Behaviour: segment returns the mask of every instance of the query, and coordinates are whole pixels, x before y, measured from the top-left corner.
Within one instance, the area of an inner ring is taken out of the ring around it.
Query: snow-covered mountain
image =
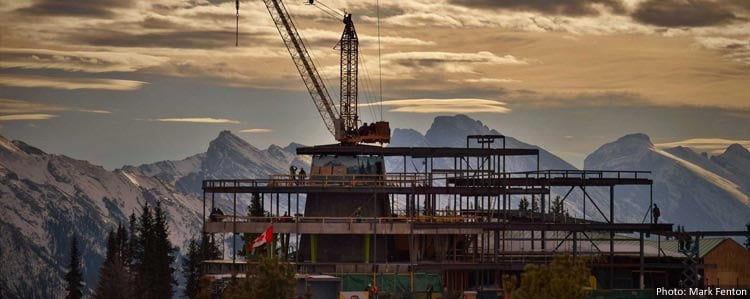
[[[110,172],[100,166],[61,155],[50,154],[20,141],[10,141],[0,135],[0,254],[3,265],[0,269],[0,293],[2,298],[57,298],[61,296],[71,234],[75,232],[79,239],[87,288],[96,286],[99,268],[105,253],[106,234],[111,227],[127,222],[127,216],[145,203],[153,204],[159,199],[170,215],[170,239],[175,246],[183,246],[186,240],[199,232],[202,203],[200,198],[201,182],[204,178],[263,178],[272,173],[287,173],[290,164],[309,168],[309,157],[297,158],[294,150],[301,145],[293,143],[286,147],[273,146],[261,151],[228,131],[224,131],[210,143],[207,152],[197,154],[182,160],[160,162],[138,166],[128,166]]]
[[[750,151],[739,144],[733,144],[728,147],[724,153],[710,157],[710,160],[719,165],[728,172],[738,179],[737,183],[742,186],[746,194],[750,194]]]
[[[658,204],[664,221],[684,225],[689,229],[718,230],[742,230],[750,218],[750,199],[747,187],[743,187],[740,182],[750,182],[750,177],[741,166],[750,160],[747,150],[738,145],[730,146],[724,154],[710,158],[704,154],[699,154],[688,148],[678,147],[667,149],[657,149],[646,134],[631,134],[602,146],[585,159],[585,169],[637,170],[650,170],[654,181],[653,190],[654,202]],[[648,207],[648,189],[632,187],[618,187],[616,194],[618,202],[615,208],[626,213],[625,217],[638,219],[644,215],[629,215],[627,211],[646,211]]]
[[[501,133],[484,125],[481,121],[475,120],[465,115],[456,115],[454,116],[437,116],[430,127],[424,135],[412,129],[394,129],[391,146],[422,146],[445,147],[466,147],[466,135],[500,135]],[[534,148],[540,150],[540,169],[576,169],[574,166],[544,149],[537,146],[528,144],[510,136],[506,136],[506,148]],[[536,157],[514,157],[507,159],[506,171],[525,171],[536,170]],[[402,170],[403,161],[399,158],[388,162],[389,169]],[[454,162],[445,160],[442,166],[439,161],[435,163],[435,168],[452,168]],[[493,147],[497,148],[502,147],[500,139]],[[416,168],[420,168],[422,164],[415,162]],[[471,147],[479,147],[475,143]],[[407,165],[413,165],[407,161]]]
[[[153,204],[159,199],[170,216],[170,239],[174,245],[181,246],[188,237],[199,231],[200,203],[197,198],[179,192],[172,185],[158,179],[122,170],[108,171],[101,167],[65,156],[49,154],[20,141],[9,141],[0,135],[0,233],[0,259],[4,265],[0,269],[2,298],[59,298],[63,292],[63,279],[69,257],[70,236],[76,232],[82,256],[85,283],[88,288],[95,286],[105,249],[106,235],[109,229],[120,223],[127,224],[126,217],[146,203]]]
[[[270,174],[287,173],[290,165],[309,169],[310,157],[298,157],[294,150],[301,145],[293,143],[285,147],[273,145],[265,149],[259,149],[228,131],[224,131],[208,145],[207,151],[180,160],[164,161],[110,171],[87,162],[45,152],[19,141],[11,141],[0,136],[0,258],[0,298],[59,298],[67,260],[70,234],[75,231],[79,238],[83,256],[86,283],[89,288],[95,286],[100,264],[103,260],[106,232],[143,204],[161,200],[169,212],[172,243],[178,246],[199,230],[201,203],[201,180],[209,178],[263,178]],[[654,171],[654,200],[660,205],[664,221],[686,224],[690,229],[741,229],[750,218],[750,206],[748,202],[750,155],[746,149],[736,145],[730,146],[723,154],[711,157],[696,153],[686,148],[656,149],[646,135],[639,134],[627,136],[603,146],[586,159],[586,168],[630,170],[638,169]],[[411,129],[394,129],[391,146],[466,146],[466,134],[500,134],[480,122],[463,115],[436,117],[430,129],[424,134]],[[648,189],[617,187],[617,220],[641,221],[648,204]],[[540,147],[540,169],[576,169],[572,165]],[[508,158],[508,171],[536,170],[536,162],[533,158]],[[539,148],[507,136],[506,147],[511,148]],[[580,199],[572,198],[566,203],[572,215],[579,216]],[[388,160],[388,169],[400,171],[404,162]],[[606,194],[600,190],[587,190],[593,198],[606,198]],[[452,161],[436,161],[435,168],[451,168]],[[407,171],[423,168],[420,161],[414,160]],[[244,209],[245,202],[237,207]]]
[[[285,147],[273,145],[264,150],[259,149],[229,131],[222,131],[217,138],[210,142],[207,151],[181,160],[173,161],[164,161],[136,166],[124,166],[123,170],[147,176],[154,176],[173,184],[182,192],[197,195],[201,193],[201,183],[203,179],[238,179],[265,178],[270,174],[281,174],[288,173],[290,165],[309,169],[310,163],[310,157],[304,156],[297,157],[295,149],[303,145],[292,143]]]

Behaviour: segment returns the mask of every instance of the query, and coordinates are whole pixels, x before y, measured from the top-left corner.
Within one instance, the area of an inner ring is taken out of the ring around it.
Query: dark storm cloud
[[[620,0],[505,0],[501,1],[493,0],[450,0],[452,3],[470,7],[490,9],[509,9],[523,11],[534,11],[547,14],[579,16],[586,15],[594,15],[599,14],[592,5],[600,4],[608,7],[614,11],[620,13],[624,12],[624,8]]]
[[[235,32],[213,30],[215,31],[176,31],[153,33],[145,33],[139,34],[115,31],[103,30],[84,33],[74,37],[75,41],[91,45],[98,46],[131,47],[160,48],[208,49],[212,49],[231,46],[234,46],[235,40]],[[244,33],[240,32],[239,39],[240,43],[245,45],[256,44],[265,40],[264,34],[258,34]]]
[[[86,17],[107,18],[115,15],[111,9],[132,7],[135,1],[129,0],[36,0],[31,6],[19,9],[18,12],[24,14],[34,16],[75,16]]]
[[[732,11],[731,1],[686,0],[650,0],[640,4],[632,16],[636,20],[643,23],[660,26],[671,27],[695,27],[716,25],[729,22],[738,18]]]

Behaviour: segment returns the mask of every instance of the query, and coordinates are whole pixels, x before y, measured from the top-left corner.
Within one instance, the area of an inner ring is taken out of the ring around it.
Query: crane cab
[[[355,130],[349,132],[348,136],[340,141],[343,143],[349,143],[353,144],[362,143],[389,143],[391,132],[389,122],[383,121],[379,121],[374,123],[364,125]]]

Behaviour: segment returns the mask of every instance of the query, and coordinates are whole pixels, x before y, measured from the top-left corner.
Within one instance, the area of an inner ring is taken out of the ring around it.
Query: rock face
[[[732,174],[738,180],[734,181],[742,186],[746,194],[750,194],[750,151],[739,144],[733,144],[728,147],[725,152],[719,155],[710,157],[710,160],[719,165],[728,172]]]
[[[663,221],[684,225],[689,229],[716,230],[742,230],[750,218],[750,202],[746,184],[744,190],[741,182],[750,182],[750,176],[743,172],[742,164],[748,161],[747,150],[738,145],[729,147],[724,154],[710,158],[683,147],[660,149],[654,147],[648,136],[641,134],[633,134],[604,145],[586,158],[584,168],[593,169],[632,170],[637,169],[652,171],[654,202],[659,204]],[[615,196],[620,199],[616,208],[620,211],[625,211],[624,217],[640,221],[643,216],[627,211],[646,211],[648,207],[648,190],[643,188],[619,187]]]
[[[50,154],[20,141],[11,141],[0,136],[0,253],[3,265],[0,269],[0,292],[3,298],[60,298],[71,236],[74,231],[79,239],[86,285],[91,290],[97,283],[99,269],[105,253],[106,234],[111,227],[127,222],[127,217],[146,203],[153,204],[159,199],[170,215],[170,238],[174,246],[182,247],[186,239],[199,234],[202,214],[201,181],[205,178],[263,178],[272,173],[287,173],[291,164],[309,169],[309,160],[304,157],[298,159],[294,150],[301,145],[293,143],[286,147],[272,146],[265,150],[258,149],[226,130],[210,143],[207,152],[194,155],[183,160],[158,162],[108,171],[97,165],[63,156]],[[239,213],[245,213],[246,202],[238,205]],[[227,207],[227,201],[217,200],[218,204]]]
[[[407,129],[395,129],[390,146],[420,146],[443,147],[466,147],[466,135],[501,135],[498,131],[487,127],[481,122],[464,115],[456,115],[454,116],[439,116],[435,118],[433,123],[424,136],[415,130]],[[530,145],[510,136],[506,136],[506,148],[534,148],[540,150],[540,169],[576,169],[575,167],[546,150],[534,145]],[[507,159],[506,171],[522,171],[537,170],[536,158],[530,157],[516,157]],[[396,158],[388,162],[389,169],[403,171],[403,160]],[[453,161],[437,161],[434,168],[453,168]],[[407,171],[413,171],[415,166],[418,169],[422,169],[421,159],[413,164],[407,161]],[[500,139],[493,148],[502,147]],[[480,147],[476,144],[471,144],[472,147]]]
[[[175,246],[182,246],[187,238],[199,231],[200,203],[197,198],[180,192],[171,185],[159,179],[124,170],[108,171],[99,166],[64,156],[50,154],[19,141],[10,141],[0,136],[0,219],[0,258],[3,262],[0,272],[2,278],[0,287],[4,298],[54,298],[61,297],[66,264],[69,258],[70,238],[74,231],[79,241],[86,287],[90,289],[96,285],[99,268],[105,252],[106,235],[109,229],[127,221],[127,216],[140,210],[140,206],[147,203],[153,205],[158,199],[170,214],[170,239]]]
[[[197,195],[201,194],[201,183],[203,179],[240,179],[265,178],[270,174],[283,174],[288,172],[291,165],[309,170],[310,162],[309,157],[297,157],[295,150],[302,145],[292,143],[283,148],[273,144],[265,150],[261,150],[228,131],[222,131],[217,138],[211,141],[206,152],[195,155],[182,160],[158,162],[139,166],[125,166],[123,170],[132,171],[144,175],[157,177],[176,186],[181,192]]]

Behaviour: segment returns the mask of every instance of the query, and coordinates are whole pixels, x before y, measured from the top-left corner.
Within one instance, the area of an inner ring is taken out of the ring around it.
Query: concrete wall
[[[390,216],[390,208],[387,202],[387,198],[385,194],[376,195],[369,193],[310,193],[307,198],[305,208],[305,217],[350,217],[357,208],[361,208],[361,217],[385,217]],[[317,262],[363,262],[365,258],[365,235],[334,235],[318,234],[317,239]],[[375,251],[377,251],[377,261],[385,261],[386,255],[386,239],[391,237],[377,236],[377,250],[374,249],[371,236],[370,257],[370,262],[375,256]],[[303,260],[308,261],[312,259],[311,248],[311,240],[310,235],[303,235],[300,242],[301,252]]]

